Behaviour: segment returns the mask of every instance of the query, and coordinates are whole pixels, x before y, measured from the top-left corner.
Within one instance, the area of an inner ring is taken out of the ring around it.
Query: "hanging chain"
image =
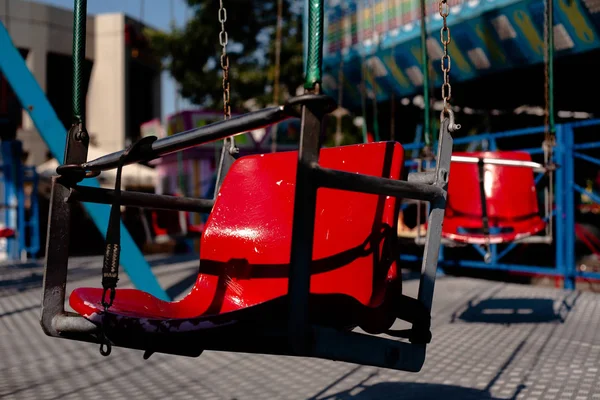
[[[225,120],[230,119],[231,115],[230,96],[229,69],[229,58],[227,53],[228,35],[225,27],[225,23],[227,20],[227,12],[222,0],[220,0],[219,17],[219,21],[221,24],[221,31],[219,35],[219,40],[222,47],[222,54],[220,58],[221,67],[223,72],[223,81],[222,88],[223,86],[224,118]]]
[[[442,85],[442,89],[443,109],[441,115],[441,120],[443,121],[447,114],[450,119],[449,130],[452,131],[460,129],[460,125],[455,125],[454,120],[454,115],[450,105],[451,93],[451,87],[449,78],[449,74],[451,69],[451,59],[447,49],[451,41],[451,37],[450,30],[447,24],[447,17],[449,16],[450,10],[447,0],[439,0],[439,13],[443,20],[443,25],[440,31],[440,36],[443,47],[443,55],[441,59],[441,65],[444,81]]]
[[[230,87],[229,76],[229,57],[227,53],[228,35],[225,27],[225,23],[227,20],[227,12],[223,0],[220,0],[220,5],[218,15],[218,19],[221,25],[221,31],[219,35],[219,41],[222,48],[222,53],[220,58],[220,62],[223,73],[223,81],[222,85],[223,89],[223,96],[224,118],[226,120],[231,119]],[[230,148],[230,152],[236,152],[234,137],[225,138],[225,141],[230,141],[231,145]]]
[[[551,66],[553,55],[553,26],[552,4],[550,4],[550,0],[546,0],[544,3],[544,75],[544,97],[545,101],[544,110],[544,132],[545,136],[543,145],[545,158],[545,164],[548,165],[552,162],[552,150],[555,145],[553,111],[551,104],[552,99],[551,86]]]
[[[546,236],[550,237],[553,233],[553,219],[551,217],[554,201],[554,172],[556,167],[553,156],[553,151],[556,144],[553,119],[551,123],[553,108],[551,105],[550,92],[551,81],[550,70],[553,54],[553,47],[554,43],[553,38],[553,20],[551,0],[546,0],[544,3],[544,62],[544,96],[545,100],[544,113],[544,141],[542,146],[544,153],[544,164],[547,169],[548,184],[544,188],[545,216],[549,222],[546,225]]]

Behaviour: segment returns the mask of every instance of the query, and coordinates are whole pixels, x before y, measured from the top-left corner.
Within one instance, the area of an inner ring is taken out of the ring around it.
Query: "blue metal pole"
[[[519,242],[512,242],[503,250],[498,254],[494,260],[495,263],[500,261],[502,258],[519,245]]]
[[[498,246],[497,244],[493,244],[490,246],[491,254],[491,258],[490,263],[494,264],[498,262]]]
[[[472,268],[494,270],[526,273],[531,274],[553,276],[561,276],[562,274],[550,266],[536,266],[513,264],[499,264],[501,263],[489,264],[481,261],[465,260],[460,260],[456,261],[452,260],[444,260],[441,265],[465,268]]]
[[[38,131],[55,158],[62,161],[65,153],[66,131],[37,82],[27,67],[23,59],[13,44],[7,31],[2,23],[0,24],[0,69],[18,97],[24,109],[28,112]],[[169,300],[169,296],[159,284],[150,267],[125,227],[121,222],[122,265],[135,287],[163,300]],[[102,235],[106,235],[110,210],[109,206],[89,203],[83,203],[84,207],[95,223]],[[101,187],[96,179],[87,179],[81,183],[94,187]]]
[[[574,157],[579,158],[583,160],[587,161],[593,164],[600,166],[600,159],[590,156],[589,155],[577,152],[574,152]]]
[[[600,125],[600,119],[588,119],[590,120],[585,120],[574,122],[573,122],[566,124],[570,129],[574,129],[584,127],[595,126]]]
[[[16,237],[18,245],[17,250],[17,257],[22,260],[26,257],[26,240],[27,230],[25,220],[25,212],[24,173],[21,156],[22,154],[22,143],[19,141],[12,141],[13,153],[13,166],[15,170],[16,181],[17,213],[17,222]]]
[[[18,220],[17,209],[18,205],[16,188],[17,184],[17,179],[16,166],[13,157],[13,150],[12,141],[6,141],[1,143],[2,151],[2,157],[4,177],[5,217],[5,228],[13,229],[16,235],[18,235]],[[9,260],[18,260],[18,244],[15,236],[6,238],[7,248],[7,255]]]
[[[567,270],[565,258],[565,180],[565,126],[560,124],[556,126],[556,136],[557,144],[555,152],[556,163],[560,166],[556,169],[555,190],[555,207],[556,211],[555,218],[555,245],[556,251],[555,262],[557,270],[562,274],[565,284],[567,280]]]
[[[38,186],[39,178],[35,168],[31,168],[32,174],[32,190],[30,198],[31,205],[30,222],[30,229],[31,235],[29,252],[32,257],[36,257],[40,250],[40,232],[39,209]]]
[[[564,162],[566,189],[564,193],[565,197],[565,240],[565,264],[567,271],[564,284],[564,289],[575,289],[576,266],[575,251],[575,243],[576,239],[575,230],[575,206],[574,199],[575,195],[574,184],[575,173],[574,172],[574,156],[573,152],[574,138],[573,128],[569,126],[565,128],[564,137],[564,141],[565,145],[564,150]]]
[[[573,184],[573,187],[574,191],[581,194],[589,197],[594,203],[599,204],[600,204],[600,196],[587,190],[580,186],[576,184]]]
[[[583,150],[600,148],[600,142],[589,142],[591,143],[587,143],[577,144],[572,147],[576,150]]]
[[[415,137],[414,142],[413,140],[411,148],[412,150],[411,157],[414,158],[418,158],[419,154],[419,152],[422,148],[423,146],[422,141],[424,128],[422,124],[418,124],[416,128]]]

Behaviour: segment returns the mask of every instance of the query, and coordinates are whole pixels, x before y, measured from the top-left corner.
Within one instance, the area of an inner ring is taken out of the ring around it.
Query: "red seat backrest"
[[[538,216],[538,202],[533,170],[527,167],[510,166],[487,164],[484,167],[484,190],[487,201],[487,213],[490,220],[490,226],[509,226],[511,221],[521,220]],[[481,226],[482,210],[479,179],[479,168],[477,164],[453,161],[451,164],[446,214],[446,218],[461,217],[474,220],[475,226]],[[527,152],[509,151],[499,152],[457,152],[452,155],[456,156],[531,161],[531,157]]]
[[[200,282],[204,280],[206,289],[215,287],[213,295],[225,300],[212,312],[224,312],[264,302],[287,294],[296,170],[297,151],[242,157],[234,163],[223,182],[212,212],[206,223],[200,250]],[[349,295],[366,306],[381,301],[389,263],[382,272],[374,268],[379,252],[363,252],[366,240],[373,236],[373,231],[380,232],[384,224],[396,238],[396,198],[329,189],[318,189],[313,257],[311,285],[311,293]],[[399,143],[384,142],[371,144],[345,146],[321,150],[320,164],[323,167],[399,180],[403,161],[403,150]],[[222,285],[215,283],[220,278]]]

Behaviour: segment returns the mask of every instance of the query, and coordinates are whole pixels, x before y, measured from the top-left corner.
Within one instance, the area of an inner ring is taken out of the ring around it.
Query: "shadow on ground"
[[[561,300],[557,300],[550,298],[497,298],[492,296],[486,299],[480,300],[470,299],[466,305],[453,313],[450,322],[454,323],[458,320],[471,323],[482,323],[503,324],[507,325],[514,324],[539,323],[564,323],[569,313],[574,307],[581,293],[579,292],[573,292],[568,294]]]
[[[440,399],[483,400],[489,400],[500,399],[494,397],[487,391],[451,385],[422,383],[404,382],[385,382],[372,385],[362,385],[354,387],[350,390],[337,393],[329,396],[314,398],[310,400],[345,400],[349,399],[356,400],[388,399],[409,400],[436,400]]]

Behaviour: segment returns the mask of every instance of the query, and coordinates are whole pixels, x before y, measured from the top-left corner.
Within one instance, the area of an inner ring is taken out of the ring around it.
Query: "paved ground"
[[[413,374],[329,361],[298,358],[207,352],[196,359],[155,354],[146,362],[140,352],[115,348],[109,358],[100,356],[97,346],[49,338],[42,333],[38,321],[42,273],[39,265],[17,266],[0,266],[0,398],[21,399],[314,399],[600,399],[600,334],[600,296],[593,293],[569,293],[558,290],[450,277],[439,278],[436,290],[433,330],[434,338],[423,371]],[[162,284],[173,293],[183,293],[191,283],[198,263],[181,261],[160,266],[161,260],[156,260],[154,269]],[[99,286],[100,259],[91,258],[74,260],[70,285]],[[418,282],[410,281],[406,283],[408,293],[414,294]]]

